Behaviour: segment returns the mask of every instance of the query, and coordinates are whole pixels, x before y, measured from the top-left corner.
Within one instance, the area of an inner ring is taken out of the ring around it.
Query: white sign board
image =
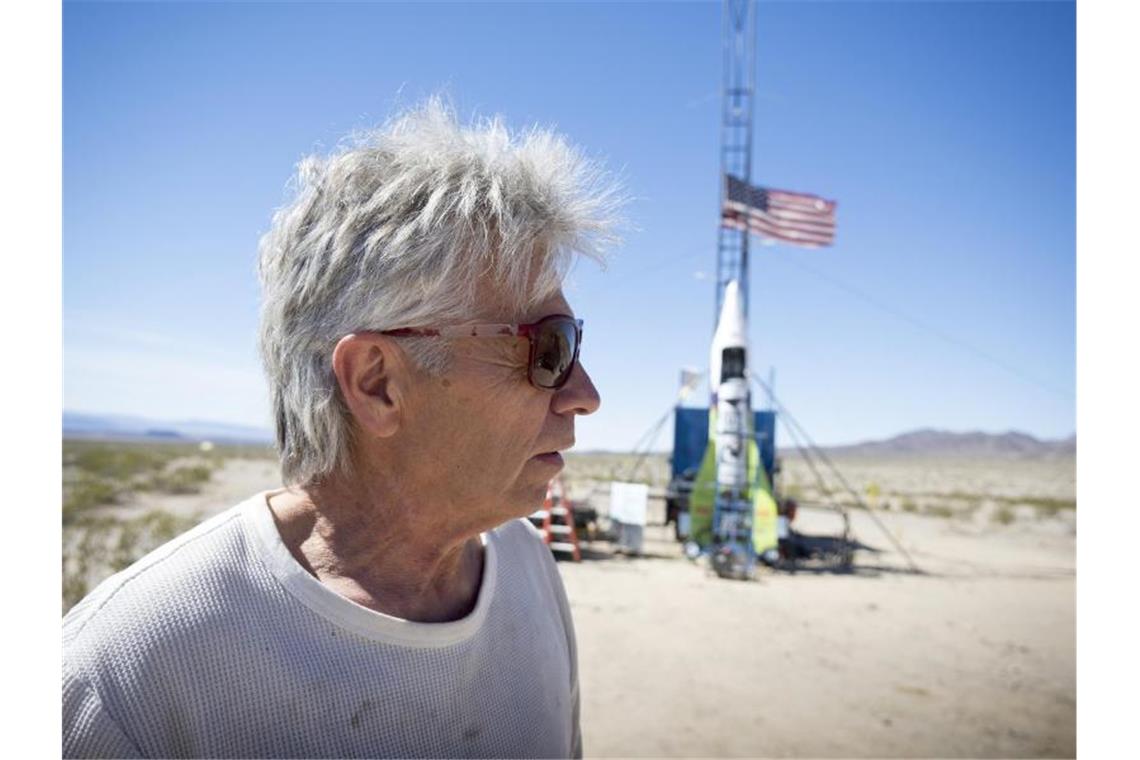
[[[648,485],[639,483],[611,482],[611,490],[609,512],[609,517],[613,520],[629,525],[645,526],[647,517]]]

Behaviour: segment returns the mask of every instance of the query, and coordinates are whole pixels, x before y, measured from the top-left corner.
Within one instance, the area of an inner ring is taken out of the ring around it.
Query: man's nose
[[[600,406],[600,396],[590,377],[581,363],[577,361],[566,384],[556,392],[552,404],[555,412],[562,414],[573,414],[586,415],[594,413]]]

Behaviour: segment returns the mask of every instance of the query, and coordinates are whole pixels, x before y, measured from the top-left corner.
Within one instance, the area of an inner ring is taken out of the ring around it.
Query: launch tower
[[[751,181],[756,43],[756,8],[754,0],[725,0],[723,16],[723,48],[724,61],[721,142],[720,204],[718,210],[724,207],[726,188],[725,176],[734,176],[747,183]],[[749,231],[719,225],[717,265],[716,298],[713,325],[720,319],[725,288],[733,279],[740,284],[745,318],[749,312],[749,270],[748,265]]]

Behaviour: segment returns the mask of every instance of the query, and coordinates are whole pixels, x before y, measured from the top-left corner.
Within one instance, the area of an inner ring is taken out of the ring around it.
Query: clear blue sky
[[[585,261],[572,274],[567,294],[587,325],[583,357],[603,396],[602,410],[579,424],[579,448],[627,449],[672,405],[681,366],[705,367],[712,326],[718,193],[721,56],[720,3],[476,4],[64,4],[64,408],[71,410],[268,425],[267,405],[255,347],[258,291],[253,267],[256,245],[300,156],[332,148],[347,132],[380,123],[397,107],[436,92],[449,93],[464,117],[502,113],[512,125],[551,124],[623,175],[636,201],[628,208],[633,230],[605,273]],[[754,371],[776,367],[776,393],[821,444],[886,436],[920,426],[1066,436],[1075,430],[1075,6],[1071,3],[760,3],[754,182],[838,199],[838,244],[827,250],[753,247],[750,320]],[[655,448],[669,447],[668,427]]]

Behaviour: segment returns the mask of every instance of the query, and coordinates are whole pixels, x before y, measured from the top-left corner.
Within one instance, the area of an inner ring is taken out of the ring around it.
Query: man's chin
[[[544,508],[548,489],[548,482],[544,481],[540,484],[534,484],[519,488],[505,500],[505,505],[511,514],[505,519],[512,519],[522,517],[527,517]]]

